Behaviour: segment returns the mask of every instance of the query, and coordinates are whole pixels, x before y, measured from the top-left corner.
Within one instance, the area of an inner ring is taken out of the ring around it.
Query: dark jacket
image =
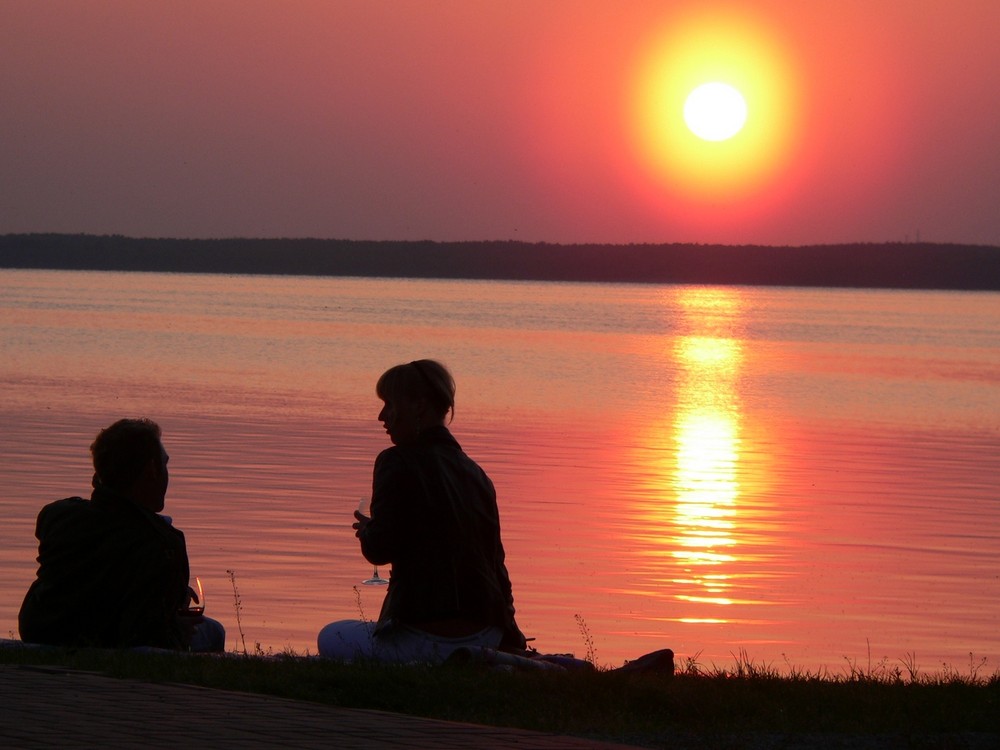
[[[463,452],[460,446],[445,426],[424,431],[415,443],[387,448],[375,461],[370,523],[359,534],[363,555],[375,565],[392,564],[391,578],[377,626],[382,629],[393,622],[419,627],[434,623],[461,621],[484,627],[497,625],[505,630],[504,645],[523,648],[526,643],[514,620],[512,588],[505,562],[495,489],[485,472]]]
[[[54,502],[41,509],[36,524],[36,535],[39,540],[38,571],[19,612],[19,631],[24,641],[54,645],[110,647],[151,646],[174,649],[188,646],[176,613],[186,600],[189,571],[184,535],[161,517],[138,506],[108,488],[97,487],[90,501],[75,497]]]

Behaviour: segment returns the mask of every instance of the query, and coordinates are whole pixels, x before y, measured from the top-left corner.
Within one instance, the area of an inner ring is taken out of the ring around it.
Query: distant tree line
[[[0,234],[0,267],[17,268],[248,274],[618,282],[783,286],[866,287],[912,289],[1000,290],[1000,247],[956,244],[904,243],[781,246],[677,244],[555,244],[506,241],[443,242],[425,241],[362,241],[325,239],[172,239],[134,238],[117,235]]]

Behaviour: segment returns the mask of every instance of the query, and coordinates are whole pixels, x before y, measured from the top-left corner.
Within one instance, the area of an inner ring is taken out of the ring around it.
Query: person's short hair
[[[162,460],[161,428],[154,421],[144,418],[138,419],[121,419],[100,432],[90,447],[96,478],[103,485],[120,490],[128,490],[151,460]]]
[[[456,385],[453,377],[446,367],[439,362],[428,358],[394,366],[381,375],[376,385],[376,394],[384,401],[397,399],[403,397],[412,399],[425,398],[436,410],[439,416],[454,415]]]

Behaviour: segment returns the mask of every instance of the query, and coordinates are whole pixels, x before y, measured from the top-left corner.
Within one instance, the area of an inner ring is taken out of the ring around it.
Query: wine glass
[[[189,587],[192,595],[188,600],[186,606],[181,610],[180,614],[194,617],[203,615],[205,608],[205,598],[203,586],[199,576],[194,578],[194,587]]]
[[[377,565],[373,569],[373,573],[371,577],[361,582],[365,585],[384,585],[388,584],[388,580],[380,576]],[[362,515],[367,517],[369,508],[369,500],[364,497],[360,499],[358,507],[358,512]]]

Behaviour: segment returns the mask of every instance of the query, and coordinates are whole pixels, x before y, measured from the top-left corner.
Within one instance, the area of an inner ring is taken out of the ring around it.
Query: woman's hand
[[[354,510],[354,516],[356,520],[352,527],[356,532],[356,536],[360,536],[365,527],[367,526],[371,519],[363,514],[358,510]]]

